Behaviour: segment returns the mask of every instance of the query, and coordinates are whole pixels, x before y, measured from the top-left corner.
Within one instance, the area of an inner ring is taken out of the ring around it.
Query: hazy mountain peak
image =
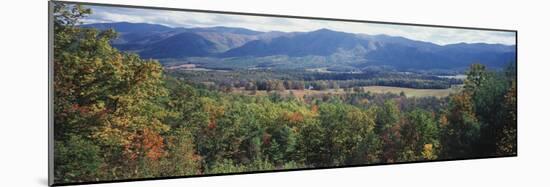
[[[326,28],[322,28],[317,30],[311,31],[314,32],[339,32],[337,31],[331,30]]]
[[[250,35],[255,35],[262,34],[263,32],[252,30],[244,28],[233,27],[219,26],[216,26],[212,27],[200,27],[190,28],[190,30],[200,31],[205,32],[220,32],[237,34]]]
[[[243,28],[219,26],[215,27],[193,28],[172,28],[160,25],[140,23],[117,22],[119,23],[102,23],[85,25],[81,26],[102,29],[112,28],[122,33],[114,46],[122,50],[129,50],[137,52],[144,57],[162,59],[172,59],[192,57],[210,57],[214,58],[227,57],[261,57],[276,56],[299,57],[313,56],[339,58],[332,63],[344,63],[342,59],[353,59],[354,66],[376,65],[391,66],[401,68],[416,69],[437,68],[441,69],[458,68],[463,68],[475,61],[491,67],[503,67],[507,62],[515,60],[515,46],[510,46],[498,44],[474,43],[461,43],[445,45],[438,45],[433,43],[415,40],[400,36],[356,34],[344,32],[323,28],[308,32],[281,32],[277,31],[261,32]]]

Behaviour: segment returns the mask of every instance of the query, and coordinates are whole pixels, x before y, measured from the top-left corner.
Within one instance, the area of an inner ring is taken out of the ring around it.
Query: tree
[[[510,127],[511,121],[514,125],[516,122],[513,118],[516,108],[508,108],[506,104],[511,104],[506,100],[516,98],[512,94],[507,99],[507,94],[511,92],[515,79],[515,75],[510,71],[515,72],[514,68],[509,68],[503,72],[488,72],[483,65],[476,64],[472,66],[468,73],[468,77],[465,81],[465,91],[471,94],[475,116],[478,120],[480,124],[480,139],[475,151],[480,156],[495,156],[501,147],[498,143],[502,137],[511,137],[507,135],[515,134],[514,127]]]
[[[375,131],[380,136],[382,147],[382,161],[387,162],[393,162],[397,161],[398,157],[398,151],[400,150],[401,142],[400,143],[401,137],[400,131],[401,125],[401,113],[396,103],[392,100],[388,100],[384,102],[383,107],[376,109],[376,126]]]
[[[225,80],[223,80],[219,85],[219,89],[223,92],[229,93],[232,92],[235,86],[231,80],[227,79]]]
[[[401,130],[403,148],[401,152],[401,161],[415,161],[425,159],[433,159],[437,158],[436,152],[439,145],[439,130],[435,121],[435,120],[429,112],[420,109],[416,109],[406,114],[405,118],[404,123]]]
[[[170,128],[162,122],[167,113],[158,101],[167,94],[162,78],[162,66],[156,61],[140,59],[137,55],[119,52],[108,43],[117,36],[113,30],[99,31],[95,29],[75,27],[79,20],[92,12],[77,5],[67,5],[63,3],[54,3],[54,73],[54,86],[55,138],[57,142],[68,144],[71,135],[77,135],[88,138],[94,144],[100,147],[99,152],[107,163],[105,168],[97,168],[111,172],[112,176],[102,176],[104,180],[120,177],[142,177],[146,176],[141,171],[148,167],[139,160],[156,158],[162,156],[163,142],[159,134],[165,132]],[[64,173],[57,173],[56,178],[63,177]],[[67,162],[58,161],[60,167]]]
[[[465,83],[465,86],[464,86],[466,90],[471,92],[475,90],[475,89],[483,84],[487,77],[487,74],[485,66],[481,64],[471,64],[470,69],[467,73],[467,78],[464,83]]]
[[[103,161],[101,157],[101,152],[100,147],[94,144],[89,140],[77,135],[70,135],[66,141],[55,141],[55,150],[54,159],[56,164],[54,165],[55,177],[55,182],[93,181],[103,175],[100,171],[101,167],[104,167]]]
[[[376,117],[376,129],[379,134],[382,130],[388,129],[394,126],[399,123],[400,117],[400,111],[395,101],[391,100],[387,100],[383,103],[382,107],[377,110]]]
[[[328,162],[328,150],[325,143],[326,131],[324,131],[318,120],[313,120],[307,123],[300,127],[299,134],[299,139],[298,150],[302,156],[306,165],[311,166],[326,166],[331,164],[326,162]]]
[[[514,63],[510,63],[510,64],[505,73],[509,84],[509,88],[504,96],[504,102],[503,113],[505,114],[503,120],[504,121],[502,133],[498,135],[497,146],[497,154],[502,155],[510,155],[517,154],[517,88],[516,67]]]
[[[292,89],[301,90],[305,89],[305,85],[303,81],[292,81]]]
[[[161,162],[162,167],[161,176],[175,176],[196,175],[201,173],[201,164],[202,159],[196,152],[194,145],[193,136],[190,130],[185,128],[179,128],[173,130],[171,134],[167,139],[167,156],[162,159]]]
[[[317,86],[315,86],[317,90],[324,90],[328,89],[328,83],[325,81],[316,81],[315,84]]]
[[[515,79],[512,83],[512,87],[510,88],[505,96],[504,110],[506,114],[504,120],[503,118],[504,123],[502,133],[498,135],[496,144],[497,148],[496,153],[500,155],[510,155],[517,154],[517,85]]]
[[[480,137],[480,125],[473,110],[473,104],[471,100],[471,96],[469,92],[462,92],[452,96],[449,105],[449,110],[445,112],[446,115],[441,126],[442,126],[442,133],[441,137],[442,143],[442,147],[445,158],[450,158],[454,159],[459,158],[466,158],[478,156],[474,151]]]
[[[379,138],[375,133],[375,118],[373,110],[363,110],[352,106],[346,113],[343,121],[344,125],[340,127],[342,132],[339,136],[340,141],[344,150],[342,151],[345,155],[345,164],[358,164],[377,163],[379,162],[380,148],[380,142]]]
[[[255,91],[254,92],[257,90],[257,87],[254,82],[248,82],[245,86],[245,90]]]
[[[406,97],[406,95],[402,90],[399,94],[400,97]]]
[[[266,90],[269,91],[274,91],[272,90],[279,91],[284,91],[285,89],[283,82],[279,80],[268,80],[267,82],[267,86]]]
[[[337,81],[330,81],[329,84],[330,84],[329,88],[336,90],[338,90],[340,87]]]

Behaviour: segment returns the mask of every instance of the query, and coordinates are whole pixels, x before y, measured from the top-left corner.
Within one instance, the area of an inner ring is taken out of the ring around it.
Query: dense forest
[[[430,78],[419,82],[393,75],[390,80],[403,80],[399,84],[415,88],[424,83],[434,83],[431,87],[446,88],[454,84],[463,84],[461,91],[444,98],[428,97],[424,98],[408,97],[403,94],[383,94],[359,92],[311,97],[282,96],[276,91],[286,89],[303,89],[310,85],[320,90],[330,88],[352,88],[356,86],[381,84],[367,80],[357,81],[357,77],[348,78],[342,75],[296,74],[289,73],[286,79],[266,80],[256,79],[257,73],[244,78],[242,82],[237,79],[224,83],[223,78],[213,77],[216,89],[196,83],[188,77],[207,77],[165,71],[159,61],[142,59],[136,54],[122,52],[111,46],[110,41],[118,36],[114,30],[100,30],[76,26],[92,11],[81,6],[54,3],[54,149],[55,183],[62,183],[213,174],[268,170],[276,170],[454,159],[515,155],[517,150],[517,105],[516,69],[514,64],[503,70],[491,70],[480,64],[472,64],[464,81]],[[240,87],[269,91],[269,95],[254,95],[232,94],[221,88],[225,83],[228,88]],[[292,81],[291,76],[301,76],[298,81]],[[381,81],[387,79],[371,79]]]
[[[380,72],[376,71],[360,73],[328,73],[306,72],[298,70],[253,70],[238,70],[226,71],[222,70],[214,71],[194,71],[180,70],[179,69],[166,71],[171,76],[178,77],[187,80],[191,83],[200,83],[209,82],[214,84],[209,85],[212,89],[216,89],[222,91],[228,91],[234,88],[244,88],[248,90],[265,90],[269,91],[274,90],[298,90],[311,89],[315,90],[338,89],[353,89],[354,87],[375,86],[391,86],[408,88],[427,89],[443,89],[452,87],[454,85],[459,85],[464,84],[462,80],[455,78],[443,78],[436,76],[416,73],[386,72]]]

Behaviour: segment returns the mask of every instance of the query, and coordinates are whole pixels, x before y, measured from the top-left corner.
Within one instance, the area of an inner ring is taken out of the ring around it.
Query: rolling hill
[[[121,23],[104,23],[84,25],[82,27],[90,28],[105,29],[111,28],[120,33],[119,38],[113,41],[113,45],[121,50],[135,52],[145,58],[166,59],[183,59],[191,57],[208,57],[209,59],[244,58],[248,60],[258,58],[265,62],[265,58],[287,56],[290,63],[297,63],[312,64],[302,59],[321,59],[320,62],[330,62],[332,67],[344,66],[359,69],[369,66],[381,66],[404,70],[455,69],[465,69],[470,63],[481,63],[493,68],[502,68],[510,62],[515,61],[516,50],[515,46],[496,44],[474,43],[461,43],[445,45],[440,45],[428,42],[414,40],[398,36],[355,34],[325,29],[321,29],[309,32],[261,32],[243,28],[221,27],[195,28],[173,28],[155,24],[119,22]]]

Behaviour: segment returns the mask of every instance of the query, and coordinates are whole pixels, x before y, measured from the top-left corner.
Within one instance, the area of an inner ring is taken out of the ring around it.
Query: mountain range
[[[281,32],[277,31],[267,32],[256,31],[244,28],[222,27],[192,28],[173,28],[161,25],[142,23],[115,22],[117,23],[100,23],[83,25],[80,27],[94,28],[102,30],[111,28],[119,32],[119,37],[112,41],[112,45],[120,50],[138,53],[143,58],[166,59],[183,59],[193,57],[206,57],[215,59],[238,58],[263,58],[274,56],[284,56],[290,58],[319,57],[332,62],[331,66],[336,66],[340,63],[356,68],[368,66],[386,66],[401,70],[413,69],[417,70],[436,69],[465,69],[472,63],[481,63],[493,68],[503,68],[509,63],[515,61],[516,53],[515,45],[490,44],[482,43],[463,43],[440,45],[428,42],[414,40],[398,36],[355,34],[325,29],[321,29],[309,32]]]

